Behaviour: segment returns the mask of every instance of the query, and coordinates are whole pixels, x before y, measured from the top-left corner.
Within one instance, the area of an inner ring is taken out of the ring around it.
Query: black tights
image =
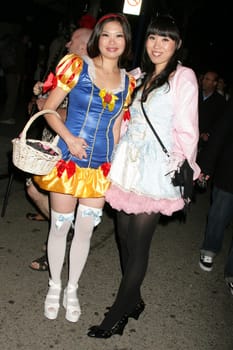
[[[149,214],[129,215],[121,211],[117,215],[117,226],[118,240],[120,251],[122,273],[122,277],[119,289],[114,303],[102,323],[100,328],[107,329],[112,328],[117,321],[126,313],[133,311],[137,303],[140,301],[141,297],[140,288],[144,279],[148,265],[149,253],[152,238],[159,219],[160,215],[155,213]]]

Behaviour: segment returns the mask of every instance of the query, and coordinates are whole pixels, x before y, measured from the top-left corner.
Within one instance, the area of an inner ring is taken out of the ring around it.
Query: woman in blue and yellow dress
[[[81,312],[77,294],[78,282],[88,256],[93,228],[101,222],[102,210],[105,202],[104,195],[109,186],[109,182],[106,177],[110,168],[111,158],[114,146],[119,141],[121,123],[123,114],[129,103],[136,81],[121,68],[122,62],[129,58],[131,53],[131,33],[129,24],[125,16],[118,14],[109,14],[104,16],[97,22],[87,46],[88,56],[80,57],[74,54],[69,54],[62,58],[57,67],[56,74],[56,86],[51,92],[43,109],[56,110],[67,94],[69,94],[67,117],[65,124],[53,114],[46,114],[45,118],[49,124],[60,137],[58,144],[62,152],[62,158],[48,175],[34,177],[36,182],[41,188],[50,191],[51,217],[51,224],[48,241],[48,259],[50,272],[49,289],[45,300],[44,313],[47,318],[56,319],[60,305],[61,283],[61,274],[66,248],[66,237],[75,216],[75,227],[73,240],[70,248],[68,284],[64,291],[63,304],[66,310],[66,320],[73,322],[78,321]]]

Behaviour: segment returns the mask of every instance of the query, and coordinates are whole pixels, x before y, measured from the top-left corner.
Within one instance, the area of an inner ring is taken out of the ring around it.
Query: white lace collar
[[[95,68],[93,60],[90,57],[86,56],[82,56],[83,60],[88,64],[88,73],[94,85],[95,79]],[[126,70],[122,68],[121,70],[120,68],[121,78],[121,82],[119,87],[115,89],[114,88],[111,92],[115,94],[120,92],[124,90],[125,88],[125,80]]]

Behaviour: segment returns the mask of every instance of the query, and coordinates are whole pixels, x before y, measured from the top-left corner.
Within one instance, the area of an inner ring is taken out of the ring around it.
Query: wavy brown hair
[[[116,13],[109,13],[111,14],[107,14],[100,18],[95,26],[87,45],[87,51],[88,55],[92,58],[96,57],[100,55],[99,44],[99,39],[103,31],[103,28],[106,23],[111,22],[119,22],[122,27],[124,35],[125,41],[125,48],[119,60],[119,67],[123,67],[131,58],[132,57],[131,52],[132,48],[131,47],[132,38],[131,29],[130,25],[127,19],[124,15]]]

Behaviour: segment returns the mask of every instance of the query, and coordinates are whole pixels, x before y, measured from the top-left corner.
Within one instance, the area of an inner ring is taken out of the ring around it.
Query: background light
[[[139,15],[140,13],[142,2],[142,0],[124,0],[123,13],[128,14],[135,15]]]

